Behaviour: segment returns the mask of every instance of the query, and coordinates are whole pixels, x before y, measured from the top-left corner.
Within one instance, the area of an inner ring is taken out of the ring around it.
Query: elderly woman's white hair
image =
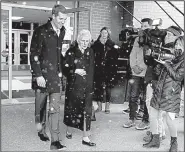
[[[91,42],[92,38],[91,34],[89,30],[84,30],[86,29],[82,30],[81,30],[78,35],[77,39],[77,43],[79,43],[79,42],[82,38],[82,37],[86,36],[89,37],[89,42]]]

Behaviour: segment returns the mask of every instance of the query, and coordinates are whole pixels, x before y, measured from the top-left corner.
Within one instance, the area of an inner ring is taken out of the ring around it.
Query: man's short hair
[[[144,22],[148,22],[149,25],[152,25],[153,20],[150,18],[144,18],[140,21],[143,23]]]
[[[54,6],[52,9],[52,15],[55,14],[53,15],[58,16],[59,11],[60,12],[66,14],[67,12],[66,13],[66,8],[62,5],[57,5],[59,4],[55,5]]]

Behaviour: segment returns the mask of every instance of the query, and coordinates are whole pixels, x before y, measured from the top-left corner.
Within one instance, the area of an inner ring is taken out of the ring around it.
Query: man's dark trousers
[[[146,105],[146,97],[147,85],[149,84],[144,82],[141,86],[142,96],[140,100],[140,110],[143,111],[143,116],[142,121],[145,122],[149,122],[149,116],[148,109]]]

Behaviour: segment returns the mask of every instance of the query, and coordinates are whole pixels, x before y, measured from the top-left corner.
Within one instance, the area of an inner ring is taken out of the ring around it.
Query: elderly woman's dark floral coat
[[[60,31],[60,33],[59,37],[58,37],[51,24],[49,20],[48,23],[45,24],[41,26],[36,29],[35,30],[33,34],[32,39],[30,51],[30,59],[32,74],[32,89],[39,89],[45,92],[52,93],[59,93],[60,91],[60,80],[59,73],[62,72],[63,58],[63,57],[61,53],[62,49],[63,39],[65,35],[65,30],[64,26]],[[37,85],[36,78],[40,76],[42,76],[45,78],[46,82],[46,88],[42,88]]]
[[[171,64],[170,63],[166,63],[161,70],[158,80],[159,81],[154,81],[153,86],[154,84],[153,96],[151,100],[151,106],[156,109],[174,113],[178,113],[180,110],[181,92],[181,83],[184,78],[184,52],[182,55],[173,60]]]
[[[77,128],[83,131],[84,129],[84,121],[86,121],[86,130],[90,130],[91,124],[92,105],[93,87],[94,65],[94,54],[92,49],[91,48],[87,48],[84,53],[84,54],[79,50],[78,45],[74,45],[76,46],[71,47],[66,53],[64,64],[64,71],[63,71],[67,79],[66,91],[65,95],[64,118],[64,124],[71,127]],[[82,77],[78,74],[74,73],[76,69],[83,69],[86,71],[86,75]]]

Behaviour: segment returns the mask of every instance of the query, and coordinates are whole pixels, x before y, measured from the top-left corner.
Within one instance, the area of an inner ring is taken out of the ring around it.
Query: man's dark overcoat
[[[47,22],[47,23],[35,29],[32,39],[30,51],[30,58],[32,77],[32,89],[39,89],[44,92],[53,93],[59,93],[60,91],[60,80],[59,73],[62,72],[63,58],[61,51],[62,53],[62,47],[63,41],[65,34],[65,28],[63,27],[61,28],[59,38],[58,36],[54,30],[52,26],[50,21]],[[37,85],[36,78],[40,76],[42,76],[45,78],[46,82],[46,88],[42,88]]]

